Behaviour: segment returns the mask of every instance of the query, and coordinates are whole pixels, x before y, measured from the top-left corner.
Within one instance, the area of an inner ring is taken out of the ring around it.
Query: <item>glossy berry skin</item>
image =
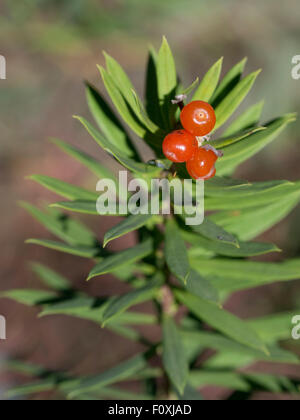
[[[218,158],[218,157],[214,151],[203,148],[199,148],[191,159],[187,163],[186,167],[189,174],[192,178],[196,179],[201,179],[206,180],[214,177],[216,173],[215,164]]]
[[[165,137],[163,144],[163,152],[167,159],[173,162],[177,163],[181,163],[186,162],[191,159],[197,150],[197,142],[194,136],[184,130],[178,130],[171,133]]]
[[[180,117],[182,126],[190,133],[195,136],[199,136],[200,137],[205,136],[211,133],[216,124],[216,117],[215,112],[212,106],[206,102],[202,101],[193,101],[184,107],[181,113]]]

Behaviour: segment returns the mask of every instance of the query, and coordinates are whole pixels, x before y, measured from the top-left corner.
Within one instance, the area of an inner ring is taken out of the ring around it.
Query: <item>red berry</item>
[[[173,162],[182,163],[187,161],[192,158],[194,154],[197,150],[197,142],[194,136],[184,130],[179,130],[171,133],[165,137],[163,144],[163,152],[167,159]]]
[[[194,156],[187,162],[187,170],[191,177],[195,179],[201,179],[206,180],[214,177],[216,173],[215,164],[218,158],[217,154],[212,150],[208,150],[204,148],[199,148],[196,152]]]
[[[193,135],[201,137],[207,135],[212,131],[215,126],[216,122],[216,116],[213,107],[209,104],[203,101],[193,101],[184,107],[181,113],[180,117],[183,128]]]

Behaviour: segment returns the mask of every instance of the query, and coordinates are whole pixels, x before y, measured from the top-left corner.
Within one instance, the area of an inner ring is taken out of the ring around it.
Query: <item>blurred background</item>
[[[142,96],[148,44],[159,47],[162,35],[166,35],[175,55],[178,70],[185,85],[189,85],[197,76],[202,76],[219,57],[225,56],[224,72],[245,56],[249,57],[247,73],[261,67],[263,72],[243,107],[262,99],[266,99],[264,120],[287,112],[300,111],[299,82],[291,78],[292,56],[300,54],[300,5],[298,0],[281,0],[243,2],[236,0],[42,0],[0,0],[0,54],[5,56],[7,61],[7,80],[0,80],[0,188],[1,194],[0,245],[1,291],[13,288],[41,287],[28,268],[28,262],[34,260],[43,262],[67,276],[77,287],[95,296],[126,291],[124,285],[109,277],[87,285],[83,280],[91,267],[91,262],[23,244],[27,237],[49,237],[41,227],[19,208],[17,202],[23,200],[39,203],[57,201],[56,197],[24,178],[28,174],[41,173],[93,188],[96,181],[78,164],[62,154],[48,141],[48,137],[57,137],[76,145],[104,161],[105,156],[73,118],[73,114],[88,115],[84,91],[83,81],[87,79],[103,91],[96,64],[103,64],[102,49],[106,50],[122,64]],[[67,369],[74,373],[96,373],[133,354],[136,349],[132,344],[91,323],[66,317],[52,317],[36,320],[36,310],[1,299],[0,313],[7,318],[8,340],[0,342],[0,360],[15,357],[43,364],[52,369]],[[253,181],[276,179],[300,180],[299,122],[288,127],[277,142],[241,167],[236,175]],[[300,304],[300,293],[292,282],[236,295],[229,304],[230,309],[244,317],[252,317],[287,310]],[[261,238],[275,242],[285,252],[270,258],[277,260],[300,255],[300,208],[297,208],[288,218]],[[5,388],[22,382],[22,378],[3,372],[0,376],[0,397]],[[94,227],[100,239],[109,226],[101,226],[101,220],[91,217],[86,222]],[[127,238],[118,248],[133,242],[135,238]],[[206,390],[207,398],[213,398],[215,390]],[[151,312],[151,307],[143,306],[142,310]],[[149,337],[157,332],[148,330]]]

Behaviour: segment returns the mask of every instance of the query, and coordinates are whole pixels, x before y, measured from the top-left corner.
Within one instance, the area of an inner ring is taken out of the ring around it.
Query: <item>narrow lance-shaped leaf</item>
[[[111,179],[115,182],[118,183],[116,176],[109,170],[102,165],[95,159],[89,155],[75,147],[61,140],[57,139],[50,139],[55,144],[62,150],[77,160],[89,169],[99,178]]]
[[[229,146],[247,138],[256,133],[262,131],[266,129],[265,127],[257,127],[247,132],[240,133],[236,135],[232,136],[224,137],[219,138],[212,141],[209,144],[213,145],[216,149],[221,149],[225,147]]]
[[[179,332],[175,323],[172,318],[167,315],[165,315],[163,319],[163,361],[164,367],[170,380],[173,384],[180,394],[183,394],[187,381],[188,375],[188,365],[184,349]]]
[[[186,285],[186,288],[189,292],[206,300],[218,303],[220,302],[218,290],[211,284],[209,280],[202,276],[195,270],[191,270],[189,276],[188,281]]]
[[[259,206],[242,209],[235,212],[229,211],[220,212],[212,216],[213,220],[243,240],[251,240],[267,230],[279,222],[288,215],[293,208],[300,202],[300,192],[295,192],[289,195],[289,193],[283,198],[270,204],[265,203]]]
[[[162,284],[162,278],[151,280],[145,287],[134,290],[122,296],[113,299],[104,312],[103,317],[103,325],[104,325],[111,320],[116,316],[122,313],[126,310],[132,306],[143,302],[153,298],[156,294],[160,285]]]
[[[105,150],[113,155],[123,166],[131,171],[140,173],[149,174],[159,173],[160,169],[156,167],[152,166],[148,164],[138,162],[132,159],[125,156],[112,144],[99,133],[95,128],[95,127],[82,117],[74,117],[77,118],[96,142]]]
[[[167,132],[162,130],[154,123],[150,120],[149,116],[148,116],[143,104],[138,95],[134,89],[132,89],[131,94],[132,95],[136,105],[136,115],[138,116],[140,120],[151,133],[162,138],[167,134]]]
[[[300,183],[294,183],[282,180],[283,181],[276,181],[258,182],[248,186],[248,187],[237,188],[214,197],[206,197],[206,210],[238,210],[253,207],[258,207],[261,205],[266,205],[277,202],[282,201],[300,191]]]
[[[131,111],[127,103],[115,84],[110,74],[102,67],[98,66],[100,72],[105,86],[108,93],[114,105],[121,116],[127,125],[141,138],[146,139],[147,131],[143,125],[139,122],[137,118],[133,116]]]
[[[210,68],[202,80],[199,86],[192,99],[193,101],[197,100],[201,100],[209,103],[217,87],[220,77],[222,69],[223,58],[221,58]]]
[[[85,258],[93,258],[100,255],[100,248],[93,247],[95,248],[90,247],[80,246],[74,246],[63,243],[50,240],[36,239],[28,239],[25,243],[37,245],[48,248],[54,250]]]
[[[300,274],[300,263],[298,259],[289,261],[282,263],[267,263],[251,261],[245,261],[225,259],[220,258],[210,259],[197,258],[196,260],[191,259],[191,266],[202,275],[209,278],[212,283],[217,289],[230,292],[270,284],[275,282],[295,280],[299,278]]]
[[[136,104],[131,93],[134,88],[132,83],[122,67],[115,59],[105,52],[104,53],[107,70],[111,77],[114,81],[117,87],[132,109],[132,110],[136,111]]]
[[[262,111],[264,106],[264,101],[262,101],[254,105],[249,108],[237,118],[235,120],[225,131],[223,135],[225,136],[229,136],[234,135],[239,132],[245,130],[255,127],[259,122],[261,118]]]
[[[164,38],[158,55],[157,66],[158,92],[163,119],[165,124],[165,129],[170,129],[173,123],[172,120],[172,115],[175,111],[176,107],[170,103],[175,95],[177,84],[177,76],[174,58],[172,52],[168,43],[165,37]]]
[[[129,233],[141,228],[147,224],[154,216],[150,215],[131,215],[115,226],[106,233],[104,237],[103,245],[105,248],[108,243]]]
[[[189,383],[193,386],[198,388],[205,386],[214,386],[223,387],[227,389],[237,390],[245,392],[250,390],[251,386],[247,382],[242,376],[242,375],[237,373],[225,371],[216,371],[218,372],[211,371],[199,370],[195,370],[191,372],[189,379]]]
[[[72,237],[73,236],[68,235],[68,232],[64,230],[62,224],[50,215],[42,212],[42,211],[28,203],[23,202],[19,204],[25,209],[49,231],[61,239],[71,244],[77,243]]]
[[[50,207],[55,208],[59,208],[64,210],[71,211],[78,213],[88,214],[93,215],[99,215],[96,205],[96,201],[95,201],[73,200],[75,201],[64,201],[51,204]]]
[[[55,388],[56,384],[56,378],[45,378],[47,379],[42,379],[36,382],[19,386],[14,387],[8,390],[6,393],[7,398],[14,398],[22,396],[49,391],[53,390]]]
[[[242,258],[255,256],[267,254],[273,252],[280,252],[280,249],[276,245],[272,244],[256,242],[239,242],[239,248],[233,247],[232,245],[215,241],[196,235],[182,231],[182,235],[185,240],[193,246],[191,252],[195,256],[197,253],[197,249],[199,250],[199,254],[201,254],[201,249],[210,251],[216,254],[236,258]]]
[[[198,86],[199,82],[199,78],[197,77],[192,84],[187,87],[188,88],[182,89],[179,90],[179,94],[186,95],[188,95],[193,92],[194,89]]]
[[[273,314],[258,318],[251,319],[247,321],[249,325],[253,328],[266,343],[273,343],[284,340],[287,340],[291,338],[291,332],[292,322],[291,322],[295,315],[295,313],[299,313],[299,309],[290,312],[286,312],[277,314]]]
[[[144,353],[136,356],[106,371],[99,375],[84,379],[80,382],[76,388],[70,393],[69,397],[72,398],[84,393],[88,391],[93,391],[113,383],[119,382],[128,378],[129,378],[147,366],[147,358]]]
[[[129,157],[133,157],[135,154],[135,149],[125,130],[111,109],[102,96],[95,88],[88,84],[87,83],[86,88],[87,101],[89,108],[97,124],[104,135],[108,140]]]
[[[201,225],[191,227],[192,231],[201,235],[208,239],[219,242],[231,245],[238,248],[239,247],[239,243],[236,237],[230,233],[226,231],[220,226],[214,223],[213,221],[206,217]]]
[[[188,259],[187,249],[176,222],[174,219],[168,219],[166,227],[166,236],[165,251],[166,261],[170,271],[182,282],[185,284],[187,283],[190,272],[189,260]]]
[[[270,357],[258,351],[238,343],[219,334],[204,331],[194,330],[181,330],[181,336],[183,340],[186,351],[192,345],[189,343],[198,343],[204,348],[216,350],[224,355],[231,353],[235,358],[237,355],[241,355],[251,360],[267,360],[276,362],[285,360],[285,362],[292,361],[297,361],[297,357],[289,352],[281,351],[270,346],[269,348],[270,352]],[[209,367],[209,363],[205,365]]]
[[[157,67],[157,54],[153,47],[150,47],[149,52],[147,67],[146,81],[145,86],[146,110],[149,116],[152,120],[156,124],[161,127],[163,126],[162,119],[162,115],[159,102],[158,93]]]
[[[260,74],[261,70],[254,72],[249,75],[240,81],[236,86],[222,101],[215,109],[217,121],[214,131],[215,130],[219,129],[231,116],[236,110],[241,103],[245,98],[251,89],[258,75]]]
[[[16,359],[10,359],[4,362],[0,369],[0,371],[3,371],[8,370],[16,373],[35,377],[39,377],[47,372],[46,368],[38,364],[34,363],[34,364]]]
[[[67,183],[58,179],[43,175],[33,175],[28,177],[28,179],[32,180],[38,183],[44,187],[57,194],[68,199],[73,200],[87,200],[96,201],[98,197],[96,193],[92,192],[80,187]]]
[[[146,128],[152,133],[156,133],[159,129],[150,119],[147,114],[142,103],[137,94],[132,83],[127,75],[119,63],[106,53],[104,53],[106,61],[107,68],[110,75],[114,81],[117,87],[128,103],[133,111],[135,115]]]
[[[30,265],[35,274],[37,274],[42,281],[47,285],[56,290],[66,290],[71,288],[71,285],[69,281],[63,276],[55,271],[44,265],[36,262],[32,262]]]
[[[251,185],[248,181],[244,180],[235,179],[227,177],[214,176],[216,177],[210,179],[206,181],[205,186],[205,195],[213,196],[216,195],[222,195],[227,192],[238,188],[242,188]]]
[[[8,298],[12,300],[25,305],[30,306],[42,305],[49,301],[57,299],[57,294],[53,292],[40,290],[26,289],[15,289],[9,290],[1,293],[0,298]]]
[[[45,213],[33,206],[27,203],[21,203],[23,208],[24,208],[49,231],[61,239],[72,245],[94,246],[96,239],[92,232],[80,222],[70,218],[66,216],[59,212],[58,214]]]
[[[264,353],[268,353],[268,352],[264,344],[256,333],[243,321],[229,312],[219,308],[216,304],[212,303],[183,291],[177,290],[175,294],[178,300],[189,308],[193,314],[210,325],[229,337],[240,343],[263,352]]]
[[[260,132],[255,133],[245,139],[238,142],[223,149],[224,155],[217,163],[216,166],[219,175],[231,173],[237,166],[257,153],[274,140],[283,130],[289,123],[293,122],[296,118],[295,114],[287,114],[273,121],[266,125],[266,129]]]
[[[125,265],[135,262],[144,258],[152,253],[153,249],[153,245],[152,240],[148,240],[132,248],[117,253],[104,259],[98,264],[93,268],[88,277],[88,280],[98,276],[113,272]]]
[[[228,93],[230,93],[233,88],[237,85],[241,78],[247,62],[247,58],[245,58],[239,62],[231,69],[228,72],[221,81],[214,94],[211,100],[211,102],[214,108],[225,98]]]

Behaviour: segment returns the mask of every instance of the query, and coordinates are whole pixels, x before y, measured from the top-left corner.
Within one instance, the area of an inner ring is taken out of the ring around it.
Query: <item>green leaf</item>
[[[189,276],[188,281],[186,285],[186,289],[191,293],[202,298],[203,299],[214,302],[219,302],[219,294],[217,290],[212,285],[208,280],[201,276],[195,270],[191,270]]]
[[[163,115],[163,119],[165,124],[165,128],[168,129],[172,127],[172,113],[176,108],[171,104],[171,100],[174,98],[176,90],[177,84],[177,75],[175,63],[173,55],[169,45],[165,37],[164,38],[158,55],[157,64],[158,94]]]
[[[260,74],[261,70],[254,72],[249,75],[240,81],[222,101],[215,109],[217,121],[214,131],[215,131],[225,124],[225,122],[229,119],[239,106],[245,98],[251,89],[255,81],[259,74]]]
[[[118,335],[134,342],[144,343],[144,342],[139,332],[138,333],[135,329],[125,326],[124,326],[118,323],[108,323],[110,324],[106,327],[113,332]]]
[[[100,164],[97,160],[75,147],[58,139],[52,139],[50,140],[62,150],[77,160],[89,169],[98,177],[102,179],[111,179],[117,183],[119,183],[115,175],[109,170]]]
[[[108,243],[129,233],[139,229],[147,224],[154,216],[150,215],[131,215],[115,226],[106,233],[104,238],[103,247],[106,247]]]
[[[61,239],[65,241],[71,245],[79,245],[90,246],[96,244],[96,239],[91,231],[82,224],[81,223],[66,216],[61,213],[55,214],[48,213],[44,213],[37,208],[28,203],[22,202],[21,206],[25,209],[49,231]]]
[[[257,207],[252,207],[235,211],[225,212],[221,212],[212,216],[212,220],[213,220],[243,240],[250,240],[264,232],[286,217],[295,206],[299,203],[300,197],[299,192],[287,196],[283,199],[268,205],[267,203]]]
[[[233,235],[227,232],[221,227],[212,222],[211,220],[206,217],[201,225],[191,227],[192,231],[201,235],[208,239],[210,239],[213,241],[219,242],[223,244],[229,244],[235,247],[239,247],[239,243],[236,237]]]
[[[146,112],[142,103],[135,90],[133,85],[125,72],[118,62],[106,53],[104,53],[106,61],[107,68],[110,75],[114,81],[119,90],[127,102],[130,106],[136,116],[145,127],[152,133],[156,133],[159,131],[159,127],[150,120]]]
[[[181,236],[180,231],[175,220],[173,219],[169,219],[166,226],[166,234],[165,253],[166,261],[170,271],[182,282],[187,285],[188,278],[190,273],[190,269],[187,250],[183,239]]]
[[[103,82],[110,97],[114,105],[121,116],[127,125],[141,138],[145,139],[147,135],[147,131],[145,127],[141,124],[133,114],[129,106],[123,96],[119,90],[110,74],[102,67],[98,65],[98,68],[101,74]]]
[[[88,84],[87,83],[86,90],[87,100],[91,113],[100,129],[108,140],[127,156],[132,158],[135,154],[135,150],[126,132],[117,118],[111,109],[102,96],[95,88]]]
[[[89,191],[85,189],[65,182],[54,178],[43,175],[33,175],[28,177],[28,179],[32,180],[38,183],[49,190],[61,196],[71,200],[92,200],[96,201],[98,197],[96,193]]]
[[[193,97],[192,101],[201,100],[209,103],[218,85],[222,69],[223,57],[217,61],[208,71],[202,80],[198,88]]]
[[[57,294],[53,292],[39,290],[27,289],[12,289],[14,290],[9,290],[1,293],[0,296],[2,298],[8,298],[13,300],[17,302],[28,306],[32,306],[41,305],[50,300],[57,298]]]
[[[247,132],[242,132],[235,135],[228,136],[226,137],[222,137],[218,139],[216,139],[208,143],[209,144],[213,146],[217,149],[221,149],[223,148],[239,142],[248,138],[254,134],[262,131],[267,129],[264,127],[257,127]]]
[[[290,393],[293,392],[299,393],[295,387],[293,387],[292,381],[285,377],[276,375],[277,376],[266,374],[248,373],[244,373],[243,376],[253,384],[259,388],[259,389],[263,388],[270,392],[275,393],[280,393],[286,391],[286,385]]]
[[[139,119],[146,128],[153,134],[162,138],[168,133],[160,129],[157,125],[152,122],[148,116],[143,104],[138,95],[134,89],[132,89],[131,94],[133,98],[133,101],[135,101],[135,112]]]
[[[14,359],[11,359],[6,361],[2,365],[0,369],[0,371],[4,371],[8,370],[12,372],[29,376],[40,377],[38,376],[44,375],[47,370],[42,366]]]
[[[152,240],[148,240],[132,248],[114,254],[104,259],[93,268],[89,275],[87,281],[95,277],[109,273],[110,273],[119,269],[123,266],[141,260],[153,252],[153,245]]]
[[[191,85],[190,85],[186,88],[182,90],[179,90],[179,94],[186,95],[188,95],[198,86],[199,82],[199,78],[197,77]]]
[[[171,317],[165,315],[163,319],[163,364],[168,376],[174,387],[178,390],[180,394],[183,394],[187,382],[188,374],[188,365],[184,349],[179,332],[175,323]]]
[[[227,192],[237,188],[242,188],[251,185],[248,181],[230,178],[215,176],[215,177],[205,182],[205,194],[211,196],[218,195],[222,195]]]
[[[262,101],[250,107],[235,120],[224,132],[224,136],[230,136],[234,135],[239,132],[252,128],[259,124],[264,105],[264,101]]]
[[[79,120],[89,133],[100,146],[105,150],[113,155],[119,162],[123,166],[131,171],[140,173],[149,174],[159,173],[161,171],[159,168],[152,166],[148,164],[138,162],[123,155],[123,153],[116,149],[114,145],[110,143],[91,125],[88,121],[81,117],[74,117]]]
[[[157,54],[155,50],[150,46],[147,67],[146,84],[145,88],[146,106],[146,110],[149,116],[158,126],[162,126],[162,116],[159,104],[158,91],[157,68]]]
[[[270,356],[260,356],[244,352],[240,349],[233,350],[225,350],[221,351],[217,354],[205,362],[204,367],[211,369],[229,369],[233,370],[243,368],[253,364],[259,361],[264,361],[278,363],[286,363],[299,364],[299,361],[296,355],[290,352],[273,345],[274,346],[267,346],[270,352]]]
[[[134,290],[122,296],[116,298],[112,300],[105,310],[103,316],[103,326],[107,324],[107,322],[111,321],[115,316],[119,315],[132,306],[146,301],[153,298],[156,294],[160,285],[162,284],[162,280],[160,279],[158,280],[154,280],[150,282],[144,287]]]
[[[218,258],[208,260],[198,258],[195,260],[191,259],[191,266],[201,275],[207,277],[218,290],[232,292],[260,286],[276,282],[296,280],[300,277],[300,259],[290,260],[283,263],[269,263],[250,261],[233,260]]]
[[[239,242],[239,248],[231,246],[231,244],[223,243],[204,238],[199,235],[195,235],[187,232],[182,231],[182,237],[195,248],[190,249],[194,259],[198,252],[201,257],[201,250],[210,251],[215,254],[227,256],[227,257],[240,258],[251,257],[266,254],[273,252],[280,252],[280,249],[275,245],[266,243],[254,242]]]
[[[136,104],[133,98],[132,94],[132,90],[134,90],[134,87],[132,83],[122,67],[116,60],[105,52],[104,53],[107,70],[109,74],[114,81],[118,89],[132,109],[134,111],[136,111]]]
[[[63,243],[50,240],[36,239],[29,239],[25,242],[28,244],[32,244],[37,245],[48,248],[54,250],[78,256],[85,258],[94,258],[100,255],[100,248],[93,247],[77,246],[73,246]]]
[[[250,386],[247,382],[241,375],[237,373],[233,373],[225,371],[218,372],[201,370],[195,370],[190,373],[189,379],[189,383],[193,386],[197,388],[207,386],[214,386],[223,387],[229,389],[237,390],[245,392],[251,390]]]
[[[189,385],[186,385],[183,395],[181,395],[178,393],[179,400],[185,401],[204,400],[204,399],[198,390],[188,384]]]
[[[232,360],[233,366],[230,366],[232,369],[234,366],[234,358],[240,356],[245,357],[245,360],[253,362],[265,360],[271,362],[283,362],[287,363],[290,362],[297,363],[297,356],[279,348],[269,347],[270,355],[267,355],[236,342],[218,334],[204,331],[186,330],[181,330],[181,336],[186,350],[187,352],[191,344],[199,343],[202,348],[217,350],[222,356],[220,359],[220,364],[217,365],[214,360],[214,364],[206,363],[205,367],[222,367],[221,360],[225,360],[225,356],[229,355],[225,362],[228,363],[230,353],[232,356]],[[256,330],[252,324],[252,329]],[[226,367],[230,367],[227,365],[226,363]]]
[[[292,320],[296,313],[299,313],[299,311],[295,310],[291,312],[268,315],[260,318],[252,319],[247,321],[250,326],[256,331],[264,342],[268,343],[272,343],[284,340],[287,340],[291,338]],[[299,279],[299,272],[298,277]]]
[[[37,274],[44,284],[56,290],[63,290],[61,291],[67,290],[71,288],[71,283],[66,278],[42,264],[36,262],[32,262],[30,265],[35,274]]]
[[[257,182],[238,185],[234,188],[228,189],[217,188],[206,190],[207,199],[215,206],[214,202],[227,201],[228,197],[229,201],[234,200],[234,206],[225,205],[216,207],[217,210],[222,209],[231,209],[238,204],[238,198],[243,198],[239,201],[245,202],[245,207],[257,205],[257,200],[261,203],[265,203],[275,200],[286,193],[297,191],[297,183],[283,180],[278,181],[273,181]],[[212,201],[211,197],[215,198]]]
[[[264,353],[268,353],[268,352],[264,344],[256,333],[243,321],[229,312],[221,309],[215,304],[185,292],[177,290],[175,294],[178,300],[189,308],[192,313],[208,324],[234,340],[251,348],[262,351]]]
[[[139,401],[149,401],[153,399],[154,398],[149,395],[140,393],[136,393],[125,391],[121,389],[118,389],[114,387],[105,387],[107,388],[102,388],[99,390],[97,390],[97,395],[104,398],[106,401],[108,396],[109,399],[118,400],[124,400],[128,401],[132,400]],[[95,398],[91,398],[92,401]]]
[[[55,304],[47,305],[39,315],[41,317],[53,315],[63,315],[70,316],[94,322],[99,325],[103,325],[103,315],[107,308],[113,300],[113,298],[107,299],[98,299],[85,297],[71,299],[61,302]],[[135,332],[123,325],[152,325],[156,323],[156,317],[152,315],[139,312],[132,312],[123,312],[119,314],[109,323],[107,327],[112,330],[121,333],[129,338],[133,338],[131,334]],[[138,334],[134,334],[134,339],[140,336]]]
[[[294,183],[287,181],[270,181],[264,182],[253,183],[250,187],[238,189],[226,193],[217,197],[207,197],[206,202],[207,210],[238,210],[246,208],[261,206],[284,201],[290,197],[295,195],[295,193],[300,192],[300,183]]]
[[[238,83],[241,78],[247,62],[247,57],[234,66],[225,76],[220,83],[215,92],[211,100],[211,102],[214,108],[229,94]]]
[[[224,155],[217,163],[216,166],[219,175],[230,173],[241,163],[250,158],[261,150],[274,140],[283,130],[287,125],[295,120],[295,114],[288,114],[275,120],[266,125],[266,129],[260,132],[255,133],[243,140],[242,140],[223,149]]]
[[[70,393],[69,397],[72,398],[84,393],[100,389],[108,385],[125,380],[129,378],[140,371],[147,366],[147,358],[144,354],[140,354],[106,371],[99,375],[94,376],[89,378],[83,379],[74,390]]]
[[[96,207],[96,201],[95,201],[73,200],[75,201],[69,201],[65,202],[65,201],[51,204],[50,207],[63,209],[66,210],[78,213],[94,215],[99,215],[99,214]]]
[[[22,396],[49,391],[54,389],[56,385],[56,379],[54,378],[46,378],[33,383],[23,385],[14,387],[6,391],[6,397],[10,399]]]

